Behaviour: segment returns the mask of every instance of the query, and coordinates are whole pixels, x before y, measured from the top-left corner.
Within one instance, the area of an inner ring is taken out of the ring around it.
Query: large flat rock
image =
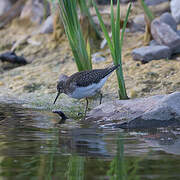
[[[145,98],[141,98],[126,100],[117,100],[108,102],[101,105],[90,111],[86,120],[95,121],[98,125],[103,126],[117,127],[124,128],[150,128],[154,127],[175,126],[180,126],[180,92],[176,92],[166,95],[158,95]]]
[[[134,60],[141,61],[142,63],[146,63],[152,60],[157,60],[165,58],[170,58],[172,53],[171,54],[171,50],[168,46],[156,45],[154,46],[146,46],[134,49],[132,52],[132,56]]]

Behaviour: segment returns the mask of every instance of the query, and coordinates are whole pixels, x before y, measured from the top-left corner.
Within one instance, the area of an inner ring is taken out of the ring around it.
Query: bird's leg
[[[85,119],[88,107],[88,98],[86,98],[86,105],[85,109],[84,118]]]
[[[101,105],[102,101],[103,96],[100,90],[100,103]]]

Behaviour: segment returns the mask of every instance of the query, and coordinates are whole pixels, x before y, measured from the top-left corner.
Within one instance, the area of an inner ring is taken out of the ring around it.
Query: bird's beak
[[[55,99],[53,104],[55,104],[56,100],[57,100],[60,94],[60,93],[59,91]]]

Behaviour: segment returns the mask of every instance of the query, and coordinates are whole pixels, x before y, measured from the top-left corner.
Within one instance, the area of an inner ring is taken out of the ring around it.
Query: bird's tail
[[[112,65],[108,67],[107,66],[108,71],[108,75],[109,74],[118,68],[119,68],[120,64],[116,65]]]

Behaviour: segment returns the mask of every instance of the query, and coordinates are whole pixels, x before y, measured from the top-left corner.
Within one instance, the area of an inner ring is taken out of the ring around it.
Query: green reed
[[[120,34],[120,4],[119,0],[117,0],[117,6],[116,19],[115,21],[113,5],[113,0],[111,0],[111,22],[112,36],[112,40],[110,37],[104,23],[101,15],[99,11],[95,2],[93,0],[93,4],[95,8],[102,30],[106,39],[111,52],[112,58],[115,65],[116,65],[120,64],[120,68],[116,71],[118,81],[119,89],[119,98],[122,99],[128,99],[127,93],[126,92],[125,83],[123,75],[122,62],[122,50],[124,35],[125,29],[128,21],[128,17],[130,12],[131,7],[131,3],[129,6],[126,15],[122,30],[121,35]]]
[[[94,31],[97,38],[97,39],[101,39],[101,36],[99,31],[96,25],[93,20],[89,10],[89,8],[87,4],[88,4],[87,0],[77,0],[79,6],[81,11],[81,15],[82,14],[87,17],[87,19],[89,22],[91,26]]]
[[[65,31],[74,56],[77,67],[79,71],[92,69],[91,57],[88,54],[86,47],[86,44],[83,38],[83,35],[81,30],[80,23],[78,18],[77,9],[77,0],[70,1],[64,0],[58,0],[58,2],[61,18],[63,22]]]
[[[144,11],[144,12],[150,21],[150,22],[156,17],[154,15],[144,1],[145,0],[139,0],[139,2],[142,7]]]

